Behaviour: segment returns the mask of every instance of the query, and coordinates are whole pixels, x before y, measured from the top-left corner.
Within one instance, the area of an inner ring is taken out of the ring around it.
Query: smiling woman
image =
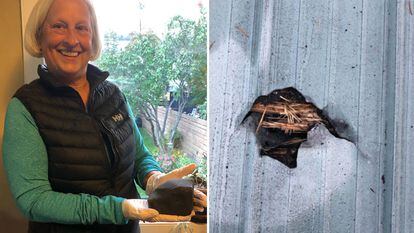
[[[88,62],[98,57],[100,52],[100,44],[94,9],[88,0],[39,0],[34,8],[28,21],[25,37],[27,51],[34,57],[44,57],[46,64],[38,67],[39,78],[19,89],[10,102],[7,110],[4,134],[3,160],[10,188],[20,210],[29,220],[29,232],[139,232],[138,221],[178,221],[188,219],[192,216],[183,216],[161,215],[155,210],[148,207],[147,201],[139,198],[135,185],[140,185],[149,194],[161,184],[173,178],[180,178],[192,172],[196,166],[190,165],[164,174],[144,145],[129,105],[124,96],[117,86],[106,80],[110,73],[102,71]]]
[[[28,22],[25,38],[26,42],[26,48],[31,55],[38,57],[44,57],[49,70],[51,72],[59,75],[61,80],[79,92],[85,105],[89,94],[89,84],[86,78],[86,72],[88,61],[96,59],[99,55],[101,44],[99,39],[96,18],[94,11],[91,11],[92,7],[88,1],[81,1],[83,2],[57,0],[55,1],[49,0],[35,6],[40,10],[38,11],[34,10],[33,12],[40,12],[36,15],[32,15],[31,18],[39,17],[43,18],[46,17],[42,25],[33,25],[41,21],[35,19]],[[47,10],[46,6],[49,2],[50,8],[48,12],[42,12],[41,10]],[[31,29],[38,28],[34,34]]]
[[[74,1],[70,1],[56,0],[52,6],[48,15],[44,23],[39,36],[41,43],[41,50],[50,71],[55,73],[71,82],[79,80],[86,80],[86,70],[88,62],[92,57],[92,33],[90,16],[87,7],[78,4]],[[64,2],[69,10],[65,10],[61,8],[59,2]]]

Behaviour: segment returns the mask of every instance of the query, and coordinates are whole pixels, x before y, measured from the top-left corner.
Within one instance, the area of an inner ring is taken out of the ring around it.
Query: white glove
[[[160,214],[155,217],[152,218],[147,220],[147,221],[152,222],[181,222],[190,221],[192,216],[196,215],[195,214],[195,212],[193,210],[190,215],[186,216],[168,215],[164,214]]]
[[[147,200],[143,199],[125,199],[122,203],[122,211],[125,218],[134,220],[137,219],[141,220],[146,221],[153,218],[158,216],[160,214],[157,210],[149,208]]]
[[[146,186],[146,191],[147,195],[149,195],[161,184],[169,180],[174,179],[179,179],[192,173],[196,168],[196,164],[189,164],[189,165],[176,169],[166,174],[164,173],[159,172],[155,173],[148,178]]]
[[[194,189],[194,196],[193,200],[194,206],[194,211],[199,212],[203,212],[205,207],[207,207],[207,195],[206,195],[202,192],[197,189]]]

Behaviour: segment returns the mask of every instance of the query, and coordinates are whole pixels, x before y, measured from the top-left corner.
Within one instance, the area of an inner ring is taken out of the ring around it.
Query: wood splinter
[[[258,97],[252,106],[245,118],[252,116],[256,125],[255,131],[261,146],[260,150],[260,154],[269,156],[278,160],[287,166],[293,168],[297,166],[296,158],[299,147],[301,143],[307,140],[307,132],[313,128],[317,124],[324,124],[333,135],[337,136],[337,134],[327,117],[323,115],[322,111],[316,107],[313,103],[307,102],[304,96],[292,86],[288,88],[275,90],[268,95]]]

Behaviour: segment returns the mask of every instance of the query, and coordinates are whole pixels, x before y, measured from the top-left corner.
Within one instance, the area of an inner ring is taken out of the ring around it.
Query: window
[[[205,1],[181,0],[168,1],[156,0],[149,1],[125,0],[121,4],[111,1],[93,0],[97,14],[103,43],[103,50],[100,58],[94,62],[99,68],[111,72],[110,80],[116,83],[126,95],[135,115],[146,145],[163,168],[168,171],[195,161],[199,166],[199,175],[205,179],[207,175],[206,161],[207,157],[206,89],[207,63],[207,26]]]

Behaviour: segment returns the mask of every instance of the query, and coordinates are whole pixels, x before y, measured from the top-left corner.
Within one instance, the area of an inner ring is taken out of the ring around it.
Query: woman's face
[[[91,57],[92,43],[92,33],[90,16],[87,5],[81,0],[55,0],[50,9],[42,28],[41,41],[41,45],[42,53],[45,59],[49,71],[57,77],[71,80],[79,78],[86,75],[87,64]]]

